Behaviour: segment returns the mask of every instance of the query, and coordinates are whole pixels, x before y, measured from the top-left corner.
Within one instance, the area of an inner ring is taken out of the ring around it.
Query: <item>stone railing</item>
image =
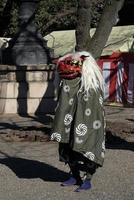
[[[55,69],[55,65],[51,64],[51,65],[40,64],[40,65],[15,66],[7,65],[0,65],[0,114],[9,113],[16,113],[23,114],[36,113],[40,114],[49,113],[53,113],[56,104],[55,97],[54,77]]]

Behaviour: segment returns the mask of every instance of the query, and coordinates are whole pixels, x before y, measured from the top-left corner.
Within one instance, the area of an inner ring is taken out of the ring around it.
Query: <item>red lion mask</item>
[[[77,77],[81,76],[81,71],[84,58],[82,57],[81,56],[79,60],[76,60],[71,57],[73,56],[67,56],[69,57],[65,57],[65,59],[62,59],[58,61],[58,71],[61,78],[66,79],[73,79]]]

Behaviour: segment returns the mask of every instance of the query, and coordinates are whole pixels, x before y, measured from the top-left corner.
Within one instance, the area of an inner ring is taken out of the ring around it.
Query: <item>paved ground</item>
[[[134,142],[134,107],[130,107],[116,106],[105,106],[106,118],[106,125],[107,123],[106,130],[108,134],[108,132],[110,133],[114,136],[116,136],[123,139],[124,140],[130,142]]]
[[[62,163],[58,161],[57,147],[57,143],[47,142],[6,142],[1,139],[0,144],[0,200],[66,200],[70,199],[74,200],[78,199],[91,200],[134,200],[134,158],[133,149],[131,145],[127,145],[119,146],[114,145],[107,147],[106,156],[103,168],[99,168],[97,172],[94,176],[92,182],[93,186],[91,190],[84,193],[74,193],[75,186],[67,188],[62,188],[59,183],[64,180],[68,175],[68,168]]]
[[[44,141],[48,140],[48,138],[53,121],[53,117],[52,115],[40,116],[31,115],[27,116],[24,116],[9,114],[7,115],[0,115],[0,137],[7,141]],[[105,106],[106,119],[107,125],[106,129],[109,134],[121,138],[126,141],[133,142],[134,142],[134,108],[129,107],[113,106]]]
[[[112,136],[115,135],[114,139],[110,136],[107,141],[107,147],[106,156],[103,168],[99,168],[92,181],[93,186],[91,190],[84,193],[75,193],[74,190],[77,187],[63,188],[60,186],[60,182],[64,180],[68,177],[68,168],[58,161],[58,155],[57,150],[58,148],[57,143],[48,142],[48,138],[52,122],[52,115],[44,116],[33,116],[3,115],[0,116],[0,200],[66,200],[70,199],[74,200],[78,199],[91,200],[133,200],[134,192],[134,153],[133,155],[134,147],[134,109],[132,108],[117,107],[111,106],[105,106],[106,113],[107,127],[108,132],[112,132]]]

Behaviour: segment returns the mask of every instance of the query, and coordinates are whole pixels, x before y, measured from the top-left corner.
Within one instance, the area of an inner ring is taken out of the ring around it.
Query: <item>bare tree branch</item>
[[[108,0],[106,4],[104,9],[99,23],[94,35],[93,36],[91,40],[89,38],[89,41],[87,45],[87,50],[91,52],[92,53],[94,57],[99,58],[107,41],[112,29],[112,28],[116,23],[116,22],[118,15],[119,10],[121,9],[125,1],[126,0]]]

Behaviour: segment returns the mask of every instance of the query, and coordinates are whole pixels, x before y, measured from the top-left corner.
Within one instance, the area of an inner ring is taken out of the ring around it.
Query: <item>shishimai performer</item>
[[[83,51],[85,52],[78,52],[66,55],[58,60],[57,67],[61,80],[60,86],[58,103],[55,116],[53,125],[53,129],[51,139],[59,142],[59,155],[60,161],[62,161],[69,165],[71,172],[70,178],[61,184],[62,186],[79,185],[75,191],[77,192],[89,189],[91,188],[91,179],[97,168],[103,165],[105,149],[104,119],[103,98],[103,80],[101,71],[99,67],[94,59],[90,53]],[[85,179],[81,177],[83,171],[85,174]]]

